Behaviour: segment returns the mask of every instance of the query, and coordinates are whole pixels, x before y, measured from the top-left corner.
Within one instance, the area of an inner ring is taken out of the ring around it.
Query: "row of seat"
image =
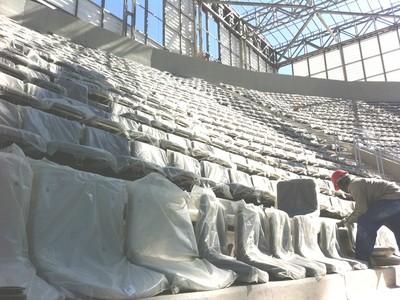
[[[63,297],[123,299],[141,298],[155,295],[165,291],[172,293],[220,289],[231,285],[234,281],[252,283],[312,277],[320,278],[328,273],[341,272],[364,268],[363,263],[338,255],[339,248],[332,249],[332,229],[336,225],[333,219],[321,219],[315,216],[293,215],[293,226],[288,213],[281,209],[267,209],[240,201],[234,202],[218,199],[211,189],[198,186],[189,193],[183,191],[160,174],[152,173],[136,181],[126,181],[80,171],[43,160],[28,159],[17,146],[13,145],[0,151],[0,160],[3,167],[0,171],[1,184],[6,195],[2,202],[0,223],[2,248],[0,252],[0,274],[8,274],[0,277],[0,284],[7,277],[7,284],[22,286],[26,288],[29,299],[39,299],[45,295],[47,299],[59,299]],[[231,246],[228,240],[228,227],[233,225],[235,237]],[[327,228],[319,243],[318,232],[323,228]],[[195,209],[196,213],[191,215],[190,208]],[[310,212],[316,208],[315,203]]]

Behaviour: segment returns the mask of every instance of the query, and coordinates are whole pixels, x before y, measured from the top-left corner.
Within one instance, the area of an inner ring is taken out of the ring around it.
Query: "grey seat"
[[[260,270],[241,261],[237,260],[233,257],[229,256],[227,252],[226,241],[227,228],[225,216],[225,209],[214,196],[205,193],[200,196],[199,203],[199,211],[197,221],[196,219],[195,231],[198,247],[200,257],[206,259],[219,268],[231,270],[238,274],[238,281],[250,283],[253,282],[269,282],[269,276],[267,272]]]
[[[267,238],[266,243],[259,246],[262,252],[295,264],[302,266],[306,269],[306,276],[320,278],[326,274],[326,266],[322,263],[316,261],[310,258],[305,258],[299,255],[294,252],[292,236],[291,221],[287,213],[278,209],[272,208],[265,208],[264,212],[266,216],[263,226],[265,231],[264,233]]]
[[[236,212],[235,231],[235,236],[237,259],[265,271],[269,273],[270,280],[300,279],[305,277],[306,273],[306,269],[305,268],[260,252],[262,251],[258,248],[260,241],[260,232],[263,230],[261,225],[260,216],[264,215],[262,208],[249,204],[242,203]]]
[[[22,128],[22,123],[21,110],[20,106],[0,100],[0,145],[2,149],[14,143],[25,149],[33,149],[41,153],[45,153],[47,149],[47,144],[40,135],[27,131]]]
[[[120,233],[124,225],[124,208],[127,201],[127,195],[124,181],[87,172],[78,171],[64,166],[32,159],[30,163],[34,176],[29,217],[29,236],[31,256],[40,273],[53,285],[66,293],[66,297],[73,298],[121,299],[143,298],[153,296],[167,289],[168,283],[164,275],[130,263],[123,254],[123,237]]]
[[[0,151],[0,181],[1,185],[0,210],[0,286],[17,286],[25,288],[26,295],[30,299],[42,299],[57,300],[61,298],[60,294],[55,288],[51,286],[38,275],[35,268],[28,255],[28,239],[26,230],[27,220],[30,204],[30,192],[32,187],[33,173],[29,165],[28,160],[18,146],[14,145]]]
[[[29,107],[21,107],[21,111],[23,123],[22,129],[41,136],[47,145],[46,157],[51,160],[59,163],[90,170],[98,168],[111,168],[115,163],[115,157],[110,153],[102,149],[80,144],[82,128],[78,122],[69,120]],[[42,158],[42,153],[33,150],[26,150],[30,155],[38,158]]]
[[[312,259],[319,262],[326,264],[327,273],[343,272],[352,270],[352,266],[348,262],[341,260],[326,257],[323,253],[318,243],[318,233],[320,229],[320,222],[319,218],[311,215],[297,215],[293,217],[293,238],[294,252],[306,258]]]
[[[187,203],[188,194],[180,189],[164,177],[156,173],[152,173],[141,179],[127,183],[129,197],[126,228],[126,255],[130,261],[165,274],[171,284],[171,288],[173,292],[213,290],[220,289],[231,285],[236,278],[235,273],[217,268],[206,260],[200,258],[193,228]]]

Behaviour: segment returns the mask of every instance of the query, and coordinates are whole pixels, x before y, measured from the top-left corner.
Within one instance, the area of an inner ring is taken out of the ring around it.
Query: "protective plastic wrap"
[[[21,128],[22,123],[21,114],[20,116],[19,106],[13,104],[2,100],[0,100],[0,124],[3,125],[15,128]]]
[[[314,180],[310,179],[291,179],[293,180],[282,181],[278,182],[277,187],[277,208],[282,210],[286,212],[291,217],[298,215],[312,214],[318,216],[319,214],[319,206],[317,196],[317,189]]]
[[[28,216],[33,175],[27,159],[20,148],[16,144],[0,151],[0,181],[1,185],[0,210],[0,286],[19,286],[25,288],[29,300],[40,300],[45,299],[54,300],[63,299],[63,296],[53,287],[36,275],[36,271],[28,256],[28,244],[26,232],[26,224]]]
[[[212,180],[217,183],[229,183],[230,181],[228,170],[227,168],[212,162],[205,161],[201,161],[202,178],[203,177]]]
[[[299,215],[293,217],[292,221],[294,241],[293,241],[295,253],[307,258],[320,262],[326,265],[327,273],[331,273],[335,272],[338,273],[352,270],[351,266],[348,262],[341,260],[326,257],[321,250],[318,243],[318,233],[320,229],[320,221],[318,217],[307,215]]]
[[[346,257],[342,252],[336,237],[337,233],[337,225],[338,220],[334,219],[324,218],[320,218],[321,223],[321,227],[319,235],[319,239],[318,239],[321,250],[326,257],[331,258],[342,260],[347,262],[351,265],[354,270],[358,270],[367,269],[368,267],[365,262],[359,261],[349,257]]]
[[[0,71],[0,85],[22,92],[24,91],[24,82],[10,75],[4,73]]]
[[[32,259],[39,271],[48,282],[65,292],[70,297],[75,297],[109,299],[130,299],[141,298],[156,295],[167,288],[167,282],[164,275],[129,263],[123,254],[124,222],[124,209],[127,199],[127,194],[124,181],[104,177],[94,174],[77,171],[70,168],[42,161],[30,160],[31,167],[34,172],[34,176],[28,226],[29,230],[28,234]]]
[[[199,211],[196,223],[195,230],[200,257],[206,259],[219,268],[230,270],[234,271],[238,276],[237,280],[239,281],[251,283],[252,282],[268,282],[269,276],[267,272],[260,270],[223,253],[222,247],[226,246],[226,233],[227,229],[225,217],[225,209],[219,202],[211,190],[204,189],[202,194],[201,190],[195,193],[192,191],[191,196],[192,200],[195,196],[197,199],[193,201],[199,202]]]
[[[276,258],[266,254],[262,253],[258,247],[262,228],[260,218],[261,213],[264,214],[261,207],[257,207],[251,204],[242,203],[238,208],[235,218],[235,233],[236,255],[237,259],[269,273],[270,280],[300,279],[305,277],[307,271],[303,267],[292,264],[281,259]]]
[[[22,107],[23,125],[23,129],[40,135],[46,142],[53,141],[59,141],[79,145],[82,127],[78,122],[74,121],[67,120],[45,112],[29,107]]]
[[[306,270],[306,276],[319,277],[326,275],[326,269],[325,265],[314,260],[302,257],[299,255],[295,254],[292,241],[292,237],[290,219],[287,213],[278,209],[272,208],[267,208],[264,210],[266,217],[264,226],[266,241],[264,247],[259,246],[260,250],[265,253],[292,263],[298,265],[303,266]]]
[[[184,154],[188,154],[189,152],[189,141],[186,139],[182,137],[169,133],[166,134],[166,139],[160,139],[160,147],[165,150],[168,149],[179,152]]]
[[[67,96],[70,98],[74,99],[83,103],[88,104],[88,89],[87,85],[84,84],[83,81],[74,81],[63,78],[57,78],[55,82],[62,86],[66,89]]]
[[[144,161],[152,163],[161,167],[166,167],[167,165],[167,159],[165,151],[163,149],[144,143],[135,141],[131,141],[131,156],[134,157],[138,158]]]
[[[134,263],[145,266],[165,274],[171,284],[172,292],[187,291],[212,290],[223,288],[232,284],[236,277],[235,272],[218,269],[207,261],[199,258],[194,230],[191,221],[187,203],[188,194],[180,189],[165,178],[157,174],[153,173],[139,180],[127,184],[129,196],[127,219],[126,256]]]
[[[168,164],[170,166],[179,168],[188,171],[192,172],[199,176],[201,175],[201,167],[199,161],[194,158],[184,154],[177,152],[169,150],[167,150],[167,154]]]

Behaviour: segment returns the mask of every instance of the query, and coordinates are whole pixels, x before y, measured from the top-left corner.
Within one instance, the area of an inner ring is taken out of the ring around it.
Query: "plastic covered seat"
[[[124,225],[124,208],[128,197],[125,187],[125,182],[120,180],[80,171],[45,161],[30,160],[30,164],[34,174],[31,202],[28,225],[32,259],[39,271],[49,283],[61,290],[69,297],[107,299],[123,299],[142,298],[156,295],[169,287],[164,275],[130,263],[124,255],[122,230]]]
[[[168,166],[163,168],[164,172],[167,174],[167,178],[185,190],[190,191],[194,185],[199,185],[200,181],[201,174],[201,170],[200,163],[194,158],[176,151],[167,150],[166,154],[168,162]]]
[[[219,269],[206,260],[200,259],[194,232],[187,203],[188,194],[159,174],[153,173],[145,177],[127,184],[129,197],[126,224],[126,255],[130,261],[165,274],[171,285],[171,292],[213,290],[220,289],[231,285],[237,277],[235,272]]]
[[[322,252],[326,257],[346,261],[351,265],[354,270],[360,270],[368,268],[367,263],[355,259],[351,257],[347,257],[343,252],[340,247],[339,243],[337,239],[337,219],[325,218],[320,218],[321,226],[318,241]]]
[[[322,263],[320,263],[312,259],[302,257],[294,252],[292,237],[291,221],[287,213],[278,209],[272,208],[265,208],[264,211],[266,218],[263,223],[265,232],[266,242],[265,244],[259,246],[262,252],[295,264],[302,266],[306,269],[306,277],[315,277],[319,278],[326,275],[326,266]]]
[[[154,146],[160,147],[160,140],[166,139],[166,133],[163,131],[144,124],[139,124],[137,130],[135,131],[131,131],[130,136],[132,139],[150,144]]]
[[[323,253],[318,243],[318,235],[321,226],[319,217],[314,216],[310,215],[297,215],[292,218],[293,238],[293,244],[295,253],[307,258],[326,264],[327,273],[339,273],[348,271],[352,270],[352,266],[348,262],[341,260],[326,257]]]
[[[262,197],[262,191],[254,187],[253,186],[250,175],[244,172],[232,169],[228,169],[230,182],[226,184],[230,187],[230,193],[232,194],[233,200],[243,200],[247,203],[259,204],[263,204],[270,205],[271,203],[262,202]]]
[[[189,145],[190,143],[188,139],[169,133],[166,133],[166,134],[165,138],[160,139],[160,147],[165,150],[169,149],[174,151],[183,153],[184,154],[189,154]]]
[[[19,79],[2,72],[0,72],[0,98],[12,103],[17,104],[26,105],[34,107],[40,107],[42,104],[38,99],[24,92],[24,83]]]
[[[26,83],[24,88],[26,93],[34,97],[39,100],[40,104],[39,106],[41,110],[49,111],[54,114],[74,120],[83,121],[91,119],[95,117],[95,113],[89,108],[87,104],[81,102],[70,98],[66,96],[38,86],[30,83]]]
[[[236,255],[237,259],[262,270],[268,272],[270,280],[276,280],[299,279],[305,278],[306,272],[306,268],[285,261],[263,253],[261,251],[258,247],[259,246],[261,231],[263,230],[261,225],[260,216],[264,214],[261,207],[259,207],[249,204],[242,203],[238,208],[235,217],[235,233]]]
[[[226,246],[227,232],[227,226],[225,214],[225,209],[216,198],[212,191],[205,189],[195,193],[197,193],[199,197],[194,201],[198,201],[199,211],[195,227],[195,231],[200,258],[203,258],[209,261],[218,268],[232,270],[238,275],[237,281],[250,283],[255,282],[269,282],[269,276],[267,272],[258,269],[234,258],[228,255]],[[194,192],[192,191],[192,200],[194,197]]]
[[[47,145],[46,157],[59,163],[64,164],[82,167],[82,168],[96,166],[103,168],[111,168],[115,163],[115,157],[110,153],[104,150],[80,144],[82,128],[78,122],[65,119],[59,117],[30,107],[21,107],[23,122],[23,129],[41,136]],[[29,151],[30,155],[34,156],[41,157],[41,153],[34,151]]]
[[[22,119],[19,106],[2,100],[0,100],[0,145],[2,149],[14,143],[25,149],[33,149],[41,153],[45,153],[47,149],[47,144],[40,135],[27,131],[22,129]]]
[[[28,240],[26,230],[27,220],[29,211],[33,174],[27,159],[20,148],[14,144],[14,145],[0,151],[0,179],[2,192],[0,198],[0,286],[16,286],[24,288],[28,299],[37,300],[45,299],[54,300],[64,299],[61,294],[38,275],[35,267],[30,260],[28,254]]]

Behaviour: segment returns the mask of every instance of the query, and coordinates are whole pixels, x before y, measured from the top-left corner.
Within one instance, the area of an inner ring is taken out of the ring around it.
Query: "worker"
[[[347,226],[357,222],[357,229],[355,251],[355,258],[362,261],[367,262],[370,267],[372,267],[371,256],[376,242],[377,232],[381,226],[385,225],[394,233],[398,247],[400,248],[400,186],[393,182],[380,179],[364,178],[354,176],[343,170],[336,170],[331,177],[335,190],[341,190],[351,195],[355,202],[355,207],[352,213],[337,223],[338,227]]]

